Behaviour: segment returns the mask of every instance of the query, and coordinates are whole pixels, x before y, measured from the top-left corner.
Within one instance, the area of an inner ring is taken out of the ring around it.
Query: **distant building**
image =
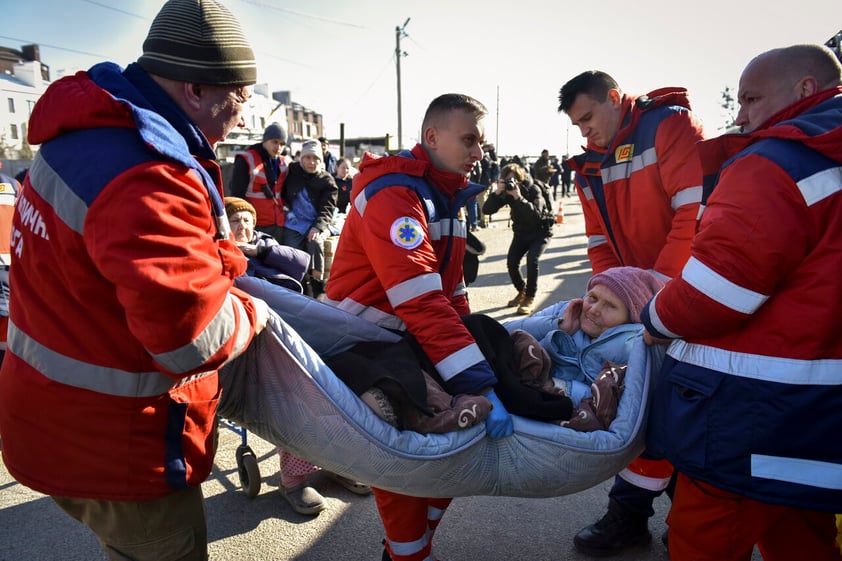
[[[350,159],[355,166],[360,160],[365,152],[367,152],[377,155],[384,155],[391,152],[389,144],[391,138],[390,135],[375,137],[361,137],[333,139],[328,139],[331,151],[338,156],[344,156]],[[394,152],[394,146],[391,151]]]
[[[37,45],[25,45],[20,51],[0,46],[0,158],[13,160],[22,159],[31,159],[33,150],[26,141],[29,117],[36,102],[50,83],[50,68],[40,62],[40,52]]]
[[[29,118],[36,102],[50,84],[50,68],[40,61],[39,45],[24,45],[20,51],[0,46],[0,160],[30,160],[38,147],[29,145],[26,141]],[[268,84],[257,84],[254,88],[254,93],[244,110],[245,128],[237,128],[217,146],[217,155],[222,162],[233,162],[234,154],[250,145],[261,141],[263,132],[267,125],[276,121],[284,125],[288,131],[290,150],[298,149],[303,139],[324,136],[323,115],[294,101],[289,91],[270,92]]]

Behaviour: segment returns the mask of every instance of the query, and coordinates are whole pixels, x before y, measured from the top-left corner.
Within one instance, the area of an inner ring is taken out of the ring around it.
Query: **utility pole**
[[[495,142],[495,155],[499,154],[500,147],[499,142],[499,124],[500,102],[500,88],[497,84],[496,93],[496,119]]]
[[[407,56],[407,54],[401,50],[400,41],[402,37],[407,37],[405,29],[411,19],[408,17],[402,26],[396,26],[395,30],[396,34],[396,47],[395,51],[397,78],[397,116],[398,136],[397,149],[402,150],[402,104],[401,81],[400,61],[402,56]]]

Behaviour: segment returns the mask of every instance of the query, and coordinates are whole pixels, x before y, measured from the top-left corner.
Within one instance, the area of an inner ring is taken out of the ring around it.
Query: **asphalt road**
[[[214,471],[203,487],[207,505],[211,559],[217,561],[380,561],[383,533],[372,496],[357,497],[320,473],[312,474],[311,483],[327,497],[329,508],[314,518],[294,513],[278,492],[278,458],[270,444],[250,434],[247,441],[258,457],[262,485],[258,496],[249,499],[241,490],[234,455],[241,436],[222,427]],[[591,559],[574,551],[572,537],[583,527],[599,519],[606,508],[610,480],[577,494],[543,499],[496,497],[459,498],[454,501],[435,536],[434,551],[441,561],[575,561]],[[15,482],[0,463],[0,561],[100,561],[105,559],[92,535],[85,527],[64,515],[51,500]],[[554,236],[542,260],[536,308],[581,295],[590,274],[580,206],[573,197],[564,199],[565,223],[556,226]],[[477,233],[488,249],[481,259],[478,281],[468,289],[473,311],[485,313],[502,321],[514,317],[514,309],[504,305],[514,294],[505,268],[505,255],[511,236],[506,211],[494,216],[491,226]],[[659,538],[666,528],[664,520],[670,502],[663,496],[656,501],[656,514],[650,521],[653,543],[623,553],[615,558],[626,561],[663,560],[670,559]]]

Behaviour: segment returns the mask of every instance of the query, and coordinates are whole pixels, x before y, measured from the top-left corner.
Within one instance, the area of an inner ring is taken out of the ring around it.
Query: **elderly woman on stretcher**
[[[640,334],[640,310],[663,285],[663,281],[648,271],[632,267],[616,267],[593,276],[588,283],[585,297],[557,303],[529,317],[502,324],[483,314],[465,315],[462,319],[499,378],[494,390],[508,411],[513,414],[554,423],[579,431],[607,430],[615,416],[624,385],[625,371],[633,340]],[[469,395],[452,396],[443,390],[433,365],[410,337],[397,344],[365,343],[326,361],[333,371],[385,420],[400,429],[428,433],[443,433],[475,425],[486,418],[492,406],[483,396]]]

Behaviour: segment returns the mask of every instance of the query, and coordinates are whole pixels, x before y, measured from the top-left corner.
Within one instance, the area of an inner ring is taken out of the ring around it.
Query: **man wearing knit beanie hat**
[[[255,83],[257,74],[254,54],[237,21],[224,5],[214,0],[169,0],[154,19],[146,39],[143,44],[143,53],[137,63],[151,74],[177,81],[209,85],[251,85]]]
[[[277,140],[281,146],[285,145],[287,142],[287,135],[286,131],[278,122],[269,124],[264,131],[262,141],[265,142],[269,140]]]
[[[281,154],[287,141],[287,130],[278,122],[269,124],[264,131],[262,142],[253,144],[243,151],[236,154],[230,180],[226,189],[231,195],[248,200],[256,210],[256,229],[272,236],[278,241],[282,243],[282,230],[285,220],[281,190],[288,172],[290,161]]]
[[[246,125],[242,114],[244,104],[251,96],[250,86],[256,82],[256,65],[254,55],[239,24],[226,7],[214,0],[169,0],[154,19],[143,45],[143,53],[137,62],[192,120],[204,134],[212,147],[225,138],[234,127]]]
[[[22,213],[15,213],[16,251],[12,251],[10,310],[10,338],[0,373],[0,422],[5,466],[19,482],[53,498],[56,505],[91,529],[108,559],[159,561],[163,559],[207,559],[207,527],[201,485],[212,471],[220,368],[242,353],[269,320],[267,303],[232,286],[247,268],[246,257],[230,240],[214,146],[243,121],[243,106],[256,75],[253,55],[236,20],[214,0],[172,0],[164,4],[152,24],[139,61],[124,68],[108,61],[49,84],[29,117],[28,141],[40,145],[18,204],[44,219],[36,228],[27,227]],[[73,414],[70,403],[89,414]],[[103,166],[90,166],[91,161],[109,162]]]

